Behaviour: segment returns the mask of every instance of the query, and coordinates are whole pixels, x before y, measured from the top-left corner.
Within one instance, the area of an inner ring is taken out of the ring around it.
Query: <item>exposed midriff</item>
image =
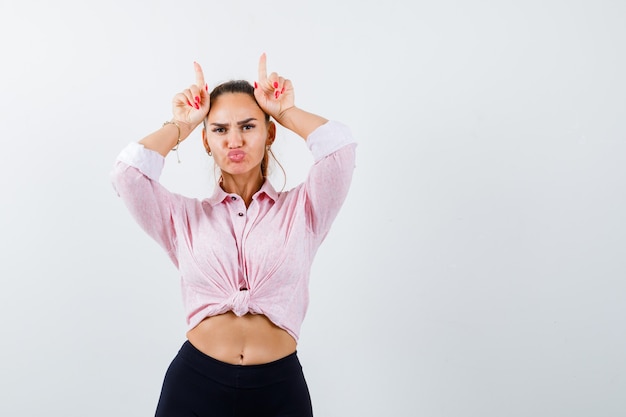
[[[249,314],[238,316],[231,312],[211,317],[205,319],[187,333],[187,337],[190,343],[200,351],[213,358],[226,363],[241,365],[248,365],[268,363],[287,356],[295,351],[297,343],[289,333],[273,324],[266,316],[258,314]]]

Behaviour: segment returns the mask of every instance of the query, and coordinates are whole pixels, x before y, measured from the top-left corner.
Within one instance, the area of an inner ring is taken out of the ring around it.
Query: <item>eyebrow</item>
[[[253,117],[251,117],[237,122],[237,125],[242,126],[240,125],[244,125],[252,121],[257,121],[257,119]],[[227,127],[231,124],[227,123],[211,123],[212,126],[221,127]]]

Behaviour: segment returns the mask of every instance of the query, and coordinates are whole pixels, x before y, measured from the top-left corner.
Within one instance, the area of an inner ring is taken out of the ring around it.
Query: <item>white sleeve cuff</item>
[[[306,143],[313,155],[314,161],[316,162],[320,160],[348,144],[355,143],[350,130],[346,125],[336,121],[329,121],[315,130],[307,137]]]
[[[117,160],[125,163],[128,165],[136,168],[153,181],[158,181],[164,165],[165,159],[162,155],[155,151],[146,148],[141,144],[137,142],[131,142],[119,153]]]

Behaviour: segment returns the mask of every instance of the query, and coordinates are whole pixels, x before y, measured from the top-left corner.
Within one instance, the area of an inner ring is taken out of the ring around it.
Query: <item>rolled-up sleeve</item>
[[[325,237],[345,200],[350,186],[355,165],[356,149],[357,144],[349,128],[343,124],[336,121],[330,121],[313,131],[307,139],[307,145],[312,153],[314,161],[304,185],[310,229],[321,239]]]
[[[165,249],[174,263],[178,266],[176,255],[176,233],[173,219],[182,205],[183,197],[170,192],[158,182],[164,163],[164,157],[157,152],[147,149],[139,143],[130,143],[120,153],[114,165],[111,175],[112,184],[118,195],[124,202],[133,217],[142,228]]]

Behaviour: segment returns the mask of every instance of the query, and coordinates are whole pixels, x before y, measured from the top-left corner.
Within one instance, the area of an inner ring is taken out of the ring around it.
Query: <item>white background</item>
[[[119,151],[169,120],[171,97],[194,81],[192,61],[203,64],[210,85],[232,78],[256,79],[257,58],[266,51],[270,71],[278,71],[294,81],[298,106],[348,124],[359,141],[354,183],[343,209],[319,253],[312,272],[310,308],[302,330],[299,351],[318,417],[421,416],[435,417],[622,416],[626,414],[626,80],[626,3],[621,0],[541,1],[232,1],[2,1],[0,8],[1,203],[0,228],[0,416],[153,416],[164,372],[185,338],[177,272],[160,248],[137,227],[111,187],[108,174]],[[162,180],[172,190],[200,198],[210,194],[215,181],[197,130],[180,149],[181,164],[170,154]],[[286,189],[304,179],[311,159],[303,141],[282,130],[275,148],[287,172]],[[277,169],[272,181],[280,189],[284,178]]]

